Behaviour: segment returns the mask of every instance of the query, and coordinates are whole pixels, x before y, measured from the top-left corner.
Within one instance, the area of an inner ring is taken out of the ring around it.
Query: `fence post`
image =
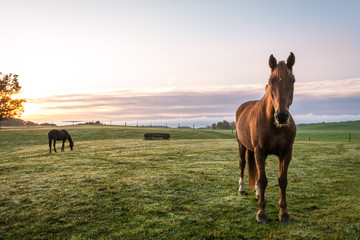
[[[351,133],[349,131],[349,142],[351,142]]]

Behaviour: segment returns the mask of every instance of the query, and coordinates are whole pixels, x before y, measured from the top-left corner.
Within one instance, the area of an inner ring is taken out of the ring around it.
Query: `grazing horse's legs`
[[[268,219],[265,212],[265,190],[268,182],[265,171],[265,162],[267,155],[261,152],[260,148],[256,148],[255,147],[254,152],[258,173],[258,177],[257,184],[259,188],[259,198],[258,207],[259,209],[256,217],[257,221],[263,223],[267,223]]]
[[[291,158],[292,153],[292,149],[291,149],[285,153],[282,157],[279,157],[279,176],[278,181],[280,189],[280,198],[279,203],[280,209],[279,218],[280,222],[285,223],[287,223],[291,221],[289,213],[287,211],[286,193],[287,181],[287,172],[288,168]]]
[[[57,153],[55,145],[56,145],[56,140],[54,138],[53,147],[55,152]]]
[[[244,170],[246,163],[245,157],[246,149],[238,140],[239,158],[240,156],[239,165],[240,172],[239,187],[238,194],[242,196],[243,196],[247,193],[245,193],[244,180]]]
[[[52,139],[49,138],[49,152],[51,155],[51,149]]]
[[[61,149],[62,153],[64,150],[64,145],[66,140],[63,140],[62,146]]]

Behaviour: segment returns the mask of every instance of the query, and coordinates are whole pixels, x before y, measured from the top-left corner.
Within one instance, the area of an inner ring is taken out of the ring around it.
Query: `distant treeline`
[[[56,126],[56,124],[46,123],[44,123],[40,124],[29,121],[25,121],[21,119],[9,119],[11,120],[2,121],[0,122],[0,126]]]
[[[235,122],[231,122],[231,123],[225,120],[221,121],[223,122],[214,123],[210,126],[207,126],[207,129],[218,130],[228,130],[235,129],[236,124]]]
[[[56,124],[50,123],[40,123],[40,124],[29,121],[25,121],[21,119],[12,119],[10,120],[2,121],[0,122],[0,126],[52,126],[57,126]],[[225,120],[221,121],[223,122],[214,123],[210,126],[207,126],[206,129],[219,130],[228,130],[235,129],[235,122],[231,122],[231,123]],[[91,121],[89,122],[79,123],[73,125],[104,125],[102,122],[98,121]],[[140,127],[161,128],[170,128],[172,127],[157,125],[153,125],[149,124],[151,125],[143,125]],[[191,129],[195,128],[195,124],[193,127],[187,126],[181,126],[179,123],[178,129]],[[126,122],[125,125],[126,127]]]
[[[40,123],[40,124],[29,121],[25,121],[21,119],[12,119],[10,120],[2,121],[0,122],[0,126],[21,126],[19,127],[26,126],[57,126],[56,124],[50,123]],[[102,125],[104,124],[99,121],[90,121],[92,122],[88,122],[76,124],[77,125]]]
[[[92,122],[88,122],[76,124],[77,125],[102,125],[104,124],[99,121],[90,121]]]

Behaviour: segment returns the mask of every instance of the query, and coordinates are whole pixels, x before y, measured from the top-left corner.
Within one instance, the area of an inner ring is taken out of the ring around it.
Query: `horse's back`
[[[49,139],[62,140],[66,139],[68,136],[69,135],[67,131],[63,129],[64,130],[58,130],[54,129],[50,131],[49,130],[48,137]]]

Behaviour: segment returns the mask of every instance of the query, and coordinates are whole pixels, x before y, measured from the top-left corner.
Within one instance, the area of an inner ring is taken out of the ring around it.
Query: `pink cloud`
[[[197,119],[201,118],[216,119],[233,119],[237,107],[244,102],[261,98],[265,91],[264,86],[256,85],[227,87],[221,87],[203,90],[204,89],[182,90],[173,89],[161,91],[150,91],[144,92],[124,90],[114,91],[105,93],[61,95],[34,99],[27,99],[29,103],[37,105],[37,111],[32,119],[29,114],[29,120],[38,121],[55,121],[76,120],[89,121],[93,120],[121,122],[130,121],[155,121],[163,119]],[[340,80],[331,80],[319,82],[296,82],[294,103],[291,109],[292,114],[305,115],[311,113],[315,115],[333,115],[360,114],[360,95],[360,78]]]

